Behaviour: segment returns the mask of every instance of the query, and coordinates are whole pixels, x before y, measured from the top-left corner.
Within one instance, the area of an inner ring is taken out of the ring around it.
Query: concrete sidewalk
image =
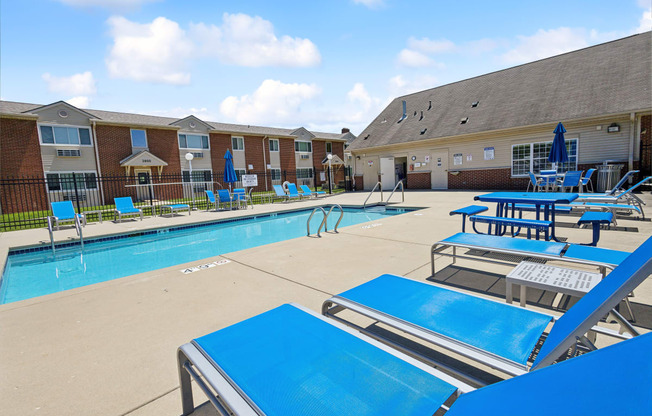
[[[303,237],[31,299],[0,306],[0,400],[5,415],[178,415],[181,411],[175,349],[188,341],[288,302],[296,302],[317,311],[328,297],[374,278],[383,273],[393,273],[421,280],[427,279],[491,297],[504,296],[504,277],[510,267],[474,262],[460,262],[456,268],[448,268],[433,278],[430,274],[430,247],[434,242],[460,231],[460,216],[448,216],[448,211],[473,203],[473,196],[483,192],[432,192],[406,192],[405,203],[394,205],[420,207],[425,209],[375,221],[372,228],[361,224],[340,229],[339,234],[322,233],[322,238]],[[122,223],[89,224],[84,230],[85,237],[132,231],[324,204],[361,205],[368,194],[359,192],[338,195],[319,200],[261,205],[246,211],[185,213],[173,218],[158,217]],[[619,227],[637,228],[639,232],[627,231],[602,231],[600,247],[632,251],[652,234],[652,222],[619,218]],[[40,229],[0,234],[0,261],[4,262],[7,248],[48,241],[47,230]],[[652,326],[652,278],[636,290],[633,302],[641,312],[638,323],[646,333]],[[573,242],[591,241],[591,230],[561,227],[557,233]],[[230,260],[228,264],[185,275],[179,269],[222,259]],[[57,233],[58,239],[72,238],[76,233],[72,229]],[[211,406],[202,406],[195,414],[215,414]],[[575,223],[578,217],[557,217],[562,222]],[[531,307],[551,311],[544,301]],[[205,400],[202,392],[196,392],[196,405]],[[471,269],[479,270],[477,280],[469,280],[475,273]],[[643,195],[647,203],[652,203],[651,195]]]

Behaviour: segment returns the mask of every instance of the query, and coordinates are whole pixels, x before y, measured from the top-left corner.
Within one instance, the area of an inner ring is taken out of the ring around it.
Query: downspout
[[[628,155],[628,170],[634,170],[633,164],[634,148],[635,134],[636,126],[635,119],[636,121],[635,113],[631,111],[630,116],[629,150]],[[631,177],[630,182],[631,184]]]
[[[92,125],[93,134],[94,140],[94,148],[96,160],[96,166],[98,175],[98,179],[100,190],[102,205],[105,205],[104,198],[103,180],[102,175],[100,164],[99,154],[97,140],[96,125],[96,121],[91,121]]]
[[[263,154],[264,166],[263,164],[265,175],[265,189],[266,193],[268,191],[267,176],[267,169],[265,147],[265,139],[269,137],[268,136],[264,136],[262,140],[262,150]]]

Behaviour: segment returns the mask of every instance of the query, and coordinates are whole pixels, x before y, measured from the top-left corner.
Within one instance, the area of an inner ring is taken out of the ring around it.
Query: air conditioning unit
[[[302,159],[309,159],[310,157],[310,155],[305,154],[305,155],[303,154],[299,157]]]
[[[81,157],[81,150],[79,149],[57,149],[57,156],[60,157]]]
[[[193,152],[192,154],[194,157],[195,158],[203,158],[203,152]]]

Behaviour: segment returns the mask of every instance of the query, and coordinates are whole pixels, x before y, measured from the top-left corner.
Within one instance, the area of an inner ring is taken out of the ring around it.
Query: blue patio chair
[[[646,358],[652,348],[652,334],[643,335],[545,367],[540,370],[476,389],[438,370],[422,364],[402,353],[296,304],[286,304],[228,327],[198,338],[180,347],[177,353],[183,416],[195,411],[191,381],[192,377],[220,414],[269,414],[289,416],[308,415],[388,415],[423,416],[446,413],[451,416],[471,416],[488,414],[565,416],[576,415],[579,408],[583,414],[616,414],[637,415],[648,414],[652,409],[652,361]],[[609,394],[605,394],[605,385],[609,385]],[[548,386],[560,386],[550,392]]]
[[[224,210],[225,208],[226,203],[229,203],[229,209],[233,209],[233,202],[237,202],[239,207],[240,201],[236,196],[231,195],[231,194],[228,189],[220,189],[219,191],[218,189],[218,194],[219,204],[221,204]]]
[[[283,199],[284,201],[288,201],[292,199],[300,198],[300,197],[297,192],[297,195],[292,196],[285,192],[285,191],[282,185],[273,185],[273,189],[274,189],[276,195],[274,196],[278,199]]]
[[[585,197],[612,196],[619,192],[623,192],[624,188],[623,187],[625,183],[637,173],[639,173],[639,170],[632,170],[627,172],[613,188],[607,191],[600,193],[587,193],[589,194],[580,193],[579,196],[580,198]]]
[[[525,192],[529,192],[530,186],[532,186],[533,192],[537,192],[537,189],[539,189],[543,180],[542,178],[538,179],[536,177],[533,172],[529,172],[529,179],[528,186]]]
[[[569,171],[565,173],[563,178],[560,184],[561,192],[565,192],[572,191],[572,189],[576,187],[579,189],[582,177],[581,176],[583,171]]]
[[[592,168],[587,171],[585,176],[582,177],[581,182],[581,193],[584,189],[588,189],[590,184],[590,192],[594,192],[594,186],[593,188],[592,178],[591,180],[593,173],[598,169]]]
[[[327,192],[321,191],[313,191],[306,185],[301,185],[300,187],[303,194],[304,195],[308,197],[314,197],[325,196]]]
[[[295,184],[293,183],[288,183],[287,185],[287,189],[289,198],[296,198],[301,199],[302,195],[299,193],[297,188]]]
[[[541,179],[540,187],[544,187],[548,190],[555,190],[557,186],[557,170],[541,170],[540,173],[542,175],[550,175]]]
[[[120,223],[123,216],[132,216],[139,215],[142,222],[143,218],[143,214],[142,210],[134,207],[133,202],[131,197],[121,197],[117,198],[114,198],[115,210],[114,209],[115,216],[114,220],[116,219]]]
[[[86,218],[84,214],[77,214],[74,209],[73,205],[71,201],[62,201],[58,202],[51,202],[52,218],[55,223],[56,229],[58,232],[60,223],[75,222],[75,218],[79,218],[81,226],[86,226]]]
[[[208,210],[209,212],[211,204],[213,206],[215,210],[218,208],[218,202],[212,190],[205,190],[205,192],[207,199],[207,212]]]
[[[594,327],[600,319],[610,312],[617,317],[622,327],[633,335],[637,335],[635,330],[614,308],[652,273],[652,237],[650,237],[565,313],[560,317],[521,308],[423,282],[392,275],[384,275],[331,298],[324,303],[322,310],[323,315],[334,315],[345,309],[363,315],[395,329],[511,375],[519,375],[551,364],[566,351],[575,346],[578,339],[587,346],[584,335],[591,330],[623,339],[617,332]],[[551,322],[555,322],[551,330],[545,335],[546,328]],[[538,345],[542,337],[546,338],[542,345]],[[383,338],[375,332],[374,337]],[[341,322],[348,322],[337,316]]]
[[[246,209],[247,207],[247,203],[249,203],[252,207],[253,209],[253,203],[251,197],[247,193],[245,188],[237,188],[233,189],[233,196],[237,198],[238,200],[243,201],[244,201],[245,207]]]

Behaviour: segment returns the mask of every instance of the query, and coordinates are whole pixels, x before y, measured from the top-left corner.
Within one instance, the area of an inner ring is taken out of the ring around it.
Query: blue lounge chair
[[[285,191],[282,186],[283,185],[273,185],[274,190],[277,198],[283,199],[284,201],[288,201],[292,199],[300,198],[300,197],[297,192],[297,196],[291,196],[287,193]]]
[[[623,186],[634,174],[639,173],[639,170],[632,170],[627,172],[613,188],[607,191],[600,193],[580,193],[579,196],[582,197],[587,196],[585,197],[596,196],[608,196],[613,195],[624,190]]]
[[[648,176],[637,183],[625,191],[617,192],[611,195],[581,194],[579,196],[575,201],[575,203],[602,203],[625,204],[637,206],[643,218],[645,218],[642,206],[646,204],[637,196],[632,192],[637,188],[647,182],[652,180],[652,176]]]
[[[588,190],[589,186],[587,185],[590,185],[590,192],[594,192],[594,189],[592,179],[591,180],[593,173],[598,169],[592,168],[588,169],[586,175],[582,177],[581,182],[580,192],[583,192],[585,188],[586,189]]]
[[[86,217],[82,214],[77,214],[74,209],[73,205],[71,201],[62,201],[58,202],[51,202],[52,214],[52,218],[55,223],[56,229],[58,232],[60,223],[69,222],[75,222],[77,217],[79,220],[81,225],[84,226],[86,225]]]
[[[209,190],[205,190],[205,192],[207,199],[207,212],[208,210],[209,212],[211,204],[213,206],[215,210],[218,208],[218,203],[214,194],[213,191]]]
[[[297,188],[295,184],[293,183],[288,183],[287,185],[287,189],[289,198],[296,198],[301,199],[302,195],[299,193]]]
[[[187,211],[190,216],[192,211],[189,204],[168,204],[166,205],[162,205],[159,207],[161,216],[164,216],[164,210],[168,210],[171,217],[175,216],[176,212],[181,211]]]
[[[475,390],[471,387],[441,372],[420,363],[332,320],[327,320],[298,305],[283,305],[277,308],[197,339],[178,348],[178,360],[183,416],[194,412],[191,376],[220,414],[262,414],[291,416],[302,415],[390,415],[423,416],[446,413],[451,416],[518,414],[556,416],[576,415],[579,409],[585,414],[648,414],[652,407],[652,360],[645,359],[652,347],[652,334],[647,334],[517,377]],[[605,386],[610,386],[606,395]]]
[[[236,188],[234,189],[233,190],[233,196],[237,198],[240,201],[244,201],[245,206],[245,210],[247,207],[247,203],[249,203],[252,207],[253,209],[253,203],[251,197],[247,193],[245,188]]]
[[[304,195],[308,197],[313,197],[326,196],[326,192],[322,191],[313,191],[306,185],[301,185],[300,187],[303,194]]]
[[[116,218],[118,222],[121,222],[123,216],[132,216],[139,215],[142,222],[143,217],[143,213],[141,209],[135,208],[131,197],[121,197],[119,198],[114,198],[115,209],[114,221]]]
[[[551,315],[530,310],[393,275],[385,275],[328,299],[322,307],[323,314],[334,317],[342,322],[348,322],[335,315],[345,309],[358,313],[409,335],[462,355],[511,375],[518,375],[551,364],[579,341],[590,348],[594,348],[584,335],[590,330],[606,335],[621,337],[617,332],[594,326],[610,311],[625,329],[633,335],[637,335],[636,331],[614,308],[652,273],[652,237],[650,237],[562,316],[558,318]],[[552,329],[545,335],[546,328],[550,322],[554,322]],[[539,350],[538,344],[544,335],[545,339]],[[367,329],[353,325],[359,330]],[[375,332],[374,337],[383,338]]]
[[[237,206],[240,207],[240,200],[235,196],[231,195],[231,193],[226,189],[220,189],[219,191],[218,189],[218,194],[219,204],[221,204],[224,210],[225,208],[226,210],[225,206],[227,202],[229,205],[229,209],[233,209],[233,202],[235,202],[239,205]]]

